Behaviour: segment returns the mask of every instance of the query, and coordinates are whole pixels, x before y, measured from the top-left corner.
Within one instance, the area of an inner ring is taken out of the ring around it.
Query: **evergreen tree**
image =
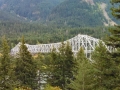
[[[120,1],[118,0],[111,0],[111,2],[113,6],[111,9],[112,10],[112,14],[115,18],[120,19],[120,10],[119,5]]]
[[[110,54],[112,57],[111,58],[115,63],[116,68],[115,66],[114,77],[114,88],[118,88],[118,86],[120,90],[120,25],[115,25],[114,27],[109,29],[109,30],[111,34],[108,38],[108,40],[107,45],[111,46],[113,49],[113,50]],[[120,7],[119,9],[120,0],[111,0],[111,2],[113,6],[111,9],[112,10],[112,14],[115,18],[120,19]]]
[[[36,80],[35,82],[37,72],[36,68],[37,69],[35,62],[33,60],[32,56],[29,51],[28,51],[26,46],[25,43],[24,38],[22,38],[21,44],[19,50],[18,58],[17,58],[15,70],[15,74],[17,78],[17,79],[21,81],[21,85],[23,86],[32,87],[30,88],[34,89],[36,85]]]
[[[45,54],[41,55],[43,54],[39,53],[37,59],[36,57],[37,65],[37,70],[38,68],[37,74],[38,88],[38,90],[40,89],[41,90],[41,88],[43,88],[46,84],[47,83],[43,83],[49,81],[49,78],[51,78],[51,68],[50,55],[48,54],[43,55]]]
[[[64,52],[65,46],[62,42],[62,46],[61,47],[63,48],[60,48],[64,50],[60,50],[60,52],[59,53],[57,52],[53,49],[52,53],[51,51],[51,56],[53,64],[52,67],[53,65],[52,75],[52,79],[50,83],[52,86],[58,86],[62,88],[63,90],[63,83],[64,85],[63,81],[64,83],[63,78],[63,64],[64,58],[64,54],[62,55],[60,55],[61,52]],[[62,58],[62,56],[63,56],[63,57]],[[51,82],[52,82],[52,83],[51,84]]]
[[[110,54],[109,56],[109,52],[105,46],[101,41],[99,44],[100,45],[96,47],[94,52],[92,54],[92,58],[93,62],[92,64],[94,68],[94,77],[95,75],[94,80],[94,84],[95,82],[94,88],[96,88],[98,90],[112,90],[114,89],[116,72],[114,71],[116,71],[116,67],[113,60],[112,61]]]
[[[73,90],[93,90],[93,84],[94,80],[93,76],[94,78],[93,72],[92,68],[93,70],[93,68],[90,61],[86,58],[83,48],[81,47],[78,53],[77,54],[76,63],[76,67],[74,68],[76,71],[74,74],[74,78],[69,85],[69,87]]]
[[[64,67],[65,71],[65,89],[69,83],[70,85],[70,80],[73,79],[73,75],[74,69],[73,69],[75,66],[76,65],[74,56],[72,51],[72,47],[70,45],[68,41],[65,47],[65,60],[64,65],[65,63],[65,69]]]
[[[0,58],[0,90],[13,90],[14,85],[13,87],[12,73],[10,72],[12,72],[11,65],[11,59],[9,53],[10,53],[9,46],[5,37],[3,37],[2,40],[2,50],[1,48],[2,52],[1,51],[2,55]]]
[[[53,81],[52,85],[55,86],[59,86],[59,87],[63,89],[61,90],[65,90],[66,87],[67,89],[67,84],[71,83],[70,82],[70,79],[74,78],[73,77],[73,72],[72,74],[73,70],[74,65],[75,67],[74,59],[71,47],[70,47],[69,43],[65,44],[63,42],[60,48],[59,47],[59,51],[58,53],[54,52],[52,52],[51,56],[54,63],[53,64],[53,69],[52,74],[53,80],[51,81]]]
[[[41,81],[45,80],[44,79],[44,74],[42,73],[46,72],[44,70],[44,63],[43,62],[44,58],[43,60],[44,57],[40,52],[37,57],[36,59],[35,57],[35,59],[37,63],[37,80],[38,82],[37,89],[40,90],[41,87],[43,87],[43,83]]]
[[[58,61],[57,57],[58,59],[58,53],[57,53],[55,48],[53,48],[50,54],[51,58],[51,63],[52,61],[50,72],[51,70],[51,76],[52,77],[48,78],[48,83],[54,86],[55,86],[55,82],[57,82],[58,72],[56,72],[58,68],[57,68],[59,63],[56,61]]]

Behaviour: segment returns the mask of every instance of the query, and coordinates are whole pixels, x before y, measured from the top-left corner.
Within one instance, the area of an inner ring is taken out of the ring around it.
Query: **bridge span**
[[[70,42],[68,43],[70,44],[72,48],[72,52],[75,53],[77,53],[81,46],[82,47],[84,48],[84,51],[86,55],[86,57],[90,57],[92,50],[93,52],[95,48],[98,44],[100,40],[87,35],[83,35],[79,34],[78,35],[68,40],[64,41],[64,43]],[[33,54],[38,53],[47,53],[51,52],[51,51],[54,47],[58,52],[59,47],[61,46],[61,42],[56,43],[44,44],[33,45],[25,44],[27,47],[29,52]],[[19,42],[15,47],[11,49],[11,54],[13,55],[15,55],[20,52],[19,51],[20,44]]]

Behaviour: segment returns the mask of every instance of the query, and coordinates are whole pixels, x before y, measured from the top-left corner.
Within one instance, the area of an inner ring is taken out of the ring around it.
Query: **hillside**
[[[79,0],[61,0],[61,2],[56,2],[56,4],[55,4],[52,2],[50,1],[59,1],[57,0],[31,0],[31,1],[27,3],[28,0],[8,0],[10,1],[4,0],[0,0],[0,9],[1,7],[0,14],[0,36],[2,36],[4,35],[9,38],[9,40],[15,43],[18,43],[21,36],[24,35],[28,43],[35,44],[40,42],[41,43],[45,43],[62,41],[70,38],[78,34],[78,33],[85,34],[96,37],[96,38],[100,38],[106,35],[106,33],[108,33],[106,28],[103,26],[108,25],[110,20],[112,22],[111,14],[110,9],[110,3],[107,3],[109,2],[103,0],[102,2],[96,0],[96,2],[91,0],[85,0],[87,1]],[[49,11],[47,14],[43,13],[38,14],[34,15],[33,16],[29,15],[29,11],[31,13],[37,10],[41,11],[42,10],[45,12],[49,5],[53,5],[54,4],[54,7],[53,7],[48,10]],[[52,3],[46,6],[42,3],[44,2],[45,3],[51,2]],[[38,5],[39,7],[38,3],[41,4],[39,10],[37,6]],[[35,8],[30,8],[29,5],[33,5],[34,7]],[[44,21],[44,25],[43,23],[37,23],[39,22],[37,21],[42,22]],[[37,15],[41,18],[39,20],[37,17]],[[43,18],[41,15],[43,14]],[[22,23],[20,22],[18,21],[22,21]],[[29,23],[27,22],[25,21],[29,21]],[[103,5],[104,7],[101,6]],[[28,4],[28,8],[27,6]],[[109,5],[109,9],[108,7]]]
[[[38,20],[45,20],[46,18],[49,14],[53,8],[63,1],[65,0],[0,0],[0,8],[1,10],[16,14],[18,16],[22,17],[26,19],[35,21]]]
[[[67,0],[65,1],[59,5],[53,10],[48,19],[48,21],[53,23],[56,24],[56,23],[61,25],[76,26],[101,26],[106,25],[107,27],[110,23],[112,25],[114,23],[111,18],[110,13],[111,15],[110,6],[111,6],[109,0],[104,0],[106,1],[102,0]],[[104,4],[104,8],[103,6]]]
[[[24,36],[26,40],[26,42],[30,44],[43,43],[53,43],[63,41],[73,37],[79,34],[86,34],[94,37],[99,38],[106,36],[107,33],[108,35],[108,31],[107,28],[103,27],[77,27],[73,28],[69,27],[57,27],[56,25],[48,26],[50,25],[45,25],[37,23],[29,23],[13,22],[0,22],[0,37],[2,37],[4,35],[13,43],[17,44],[20,40],[22,36]]]
[[[0,10],[0,21],[4,21],[5,23],[5,21],[14,22],[21,22],[25,21],[25,19],[20,17],[18,17],[14,14],[12,14],[8,12]]]
[[[112,7],[109,0],[29,0],[0,0],[0,10],[3,12],[7,12],[5,13],[0,13],[0,17],[4,17],[2,18],[0,18],[0,20],[8,20],[8,21],[13,19],[14,22],[14,20],[18,21],[20,20],[22,21],[37,22],[43,23],[47,25],[53,25],[69,27],[83,27],[90,26],[88,27],[105,26],[114,25],[115,23],[115,19],[112,17],[110,9]]]

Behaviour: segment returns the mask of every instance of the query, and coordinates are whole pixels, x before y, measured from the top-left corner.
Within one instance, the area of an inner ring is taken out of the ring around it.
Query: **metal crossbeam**
[[[93,52],[95,48],[98,44],[100,40],[87,35],[83,35],[79,34],[78,35],[68,40],[64,41],[64,43],[70,42],[68,43],[70,44],[72,48],[72,52],[75,53],[77,53],[81,46],[82,48],[83,46],[84,52],[85,50],[86,57],[90,57],[92,50]],[[30,53],[34,54],[37,53],[47,53],[51,52],[51,51],[54,47],[58,52],[59,47],[61,46],[61,42],[57,43],[43,44],[33,45],[25,44],[27,47]],[[11,49],[11,55],[17,55],[15,54],[19,53],[19,48],[21,43],[18,43],[15,47]]]

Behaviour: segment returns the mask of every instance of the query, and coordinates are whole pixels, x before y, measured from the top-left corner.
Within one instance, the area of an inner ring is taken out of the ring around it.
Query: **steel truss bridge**
[[[64,43],[70,42],[68,43],[70,44],[72,48],[72,51],[75,55],[77,53],[81,46],[82,47],[83,47],[86,57],[90,58],[91,54],[94,50],[95,48],[99,43],[100,40],[101,42],[101,40],[91,37],[92,36],[78,34],[78,35],[68,40],[64,41]],[[47,53],[51,52],[54,47],[58,52],[60,46],[61,46],[62,43],[60,42],[57,43],[43,44],[33,45],[25,44],[27,47],[29,52],[33,54],[40,53]],[[20,52],[19,51],[20,44],[19,42],[15,47],[11,49],[11,55],[15,55]]]

